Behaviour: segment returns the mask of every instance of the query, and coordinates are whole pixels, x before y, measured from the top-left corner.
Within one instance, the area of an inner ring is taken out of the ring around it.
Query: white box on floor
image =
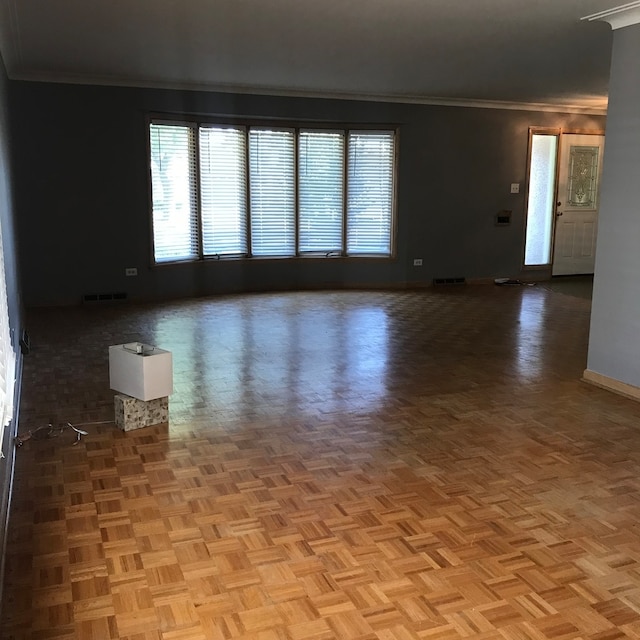
[[[127,343],[109,347],[109,366],[110,388],[114,390],[140,400],[146,401],[164,397],[171,395],[173,391],[172,359],[171,352],[153,346],[140,343]]]

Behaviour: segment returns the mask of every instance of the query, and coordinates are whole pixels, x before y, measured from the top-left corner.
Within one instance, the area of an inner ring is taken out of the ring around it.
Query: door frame
[[[558,198],[560,163],[563,141],[563,135],[592,135],[605,136],[605,131],[601,129],[566,128],[558,127],[540,127],[530,126],[528,132],[527,158],[526,171],[526,182],[524,198],[525,205],[521,265],[522,271],[539,272],[545,272],[551,279],[555,250],[556,230],[557,218],[555,209]],[[528,221],[528,209],[533,135],[542,135],[554,135],[558,138],[556,151],[554,181],[554,208],[549,241],[550,245],[550,262],[543,265],[524,265],[525,255],[526,229]]]

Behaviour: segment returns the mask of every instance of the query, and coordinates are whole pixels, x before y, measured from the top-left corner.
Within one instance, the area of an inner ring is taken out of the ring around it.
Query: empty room
[[[368,640],[640,638],[640,215],[636,186],[640,155],[639,1],[618,6],[613,0],[544,0],[534,3],[361,0],[322,3],[246,1],[0,2],[0,413],[3,419],[0,464],[0,637],[4,640]]]

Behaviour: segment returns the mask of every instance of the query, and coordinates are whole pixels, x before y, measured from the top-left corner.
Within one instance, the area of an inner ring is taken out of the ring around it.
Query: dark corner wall
[[[15,455],[14,438],[17,428],[22,359],[19,344],[22,328],[22,316],[20,286],[18,278],[16,244],[14,232],[15,222],[13,198],[12,169],[10,158],[10,141],[9,94],[10,86],[2,59],[0,57],[0,227],[2,238],[1,250],[3,258],[7,290],[7,299],[12,346],[16,356],[16,371],[6,371],[5,376],[15,376],[14,416],[10,426],[2,428],[1,448],[3,455],[0,461],[0,603],[1,601],[7,523],[8,523],[9,502]]]
[[[528,130],[531,126],[592,130],[604,130],[604,117],[558,113],[197,92],[17,82],[12,82],[12,126],[20,261],[25,306],[78,304],[84,294],[126,292],[130,300],[163,299],[257,290],[333,287],[409,287],[430,284],[433,278],[464,277],[470,280],[499,277],[521,277],[523,246]],[[219,114],[224,116],[281,118],[296,122],[323,121],[352,125],[373,123],[399,126],[397,257],[391,260],[302,259],[298,260],[222,261],[152,267],[146,129],[146,117],[151,113]],[[495,214],[502,209],[513,210],[511,226],[495,226]],[[137,267],[138,277],[125,277],[125,267]],[[513,181],[522,184],[521,194],[509,194]],[[423,267],[413,267],[413,258],[423,258]]]

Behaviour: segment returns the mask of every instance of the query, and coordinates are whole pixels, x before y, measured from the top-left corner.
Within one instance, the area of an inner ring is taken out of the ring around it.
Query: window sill
[[[203,265],[215,263],[218,264],[246,263],[244,264],[274,262],[320,262],[335,261],[347,263],[376,262],[389,262],[395,260],[395,255],[389,255],[371,254],[354,256],[316,254],[308,254],[310,255],[292,256],[257,256],[253,257],[239,256],[222,256],[218,257],[208,256],[202,259],[166,261],[153,263],[152,267],[161,267],[183,265],[191,265],[198,264]]]

